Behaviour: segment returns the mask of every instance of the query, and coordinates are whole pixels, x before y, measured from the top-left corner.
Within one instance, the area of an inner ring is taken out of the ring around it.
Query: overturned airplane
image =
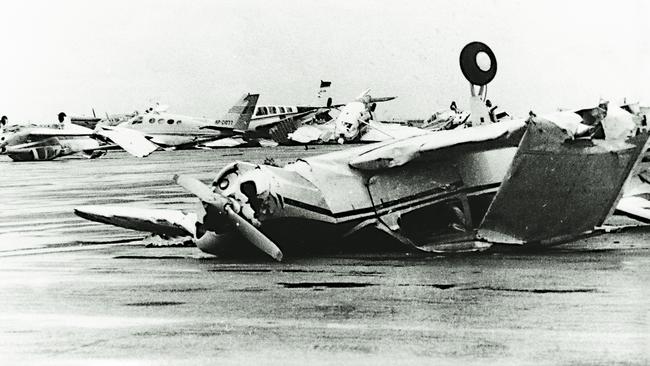
[[[289,140],[295,143],[304,144],[336,142],[340,144],[347,143],[365,143],[380,142],[394,139],[414,136],[423,134],[428,131],[418,128],[390,123],[386,123],[375,120],[374,113],[378,103],[392,100],[397,97],[373,97],[369,94],[371,89],[366,89],[352,101],[338,107],[342,107],[339,114],[335,119],[323,124],[304,124],[288,135]]]
[[[128,130],[120,128],[99,128],[95,130],[71,123],[64,112],[58,114],[58,124],[46,126],[26,125],[14,125],[7,128],[0,133],[0,155],[6,155],[14,161],[46,161],[73,154],[80,153],[89,158],[96,158],[105,154],[107,150],[122,148],[133,156],[144,157],[155,151],[158,147],[139,134],[135,134]]]
[[[353,148],[298,160],[283,167],[236,162],[224,167],[209,186],[188,176],[176,177],[175,181],[201,200],[203,209],[199,214],[170,210],[154,210],[107,206],[91,206],[76,208],[75,213],[83,218],[169,237],[192,237],[200,250],[219,255],[238,247],[253,245],[277,260],[293,248],[320,248],[324,246],[345,245],[345,238],[358,233],[373,231],[385,233],[409,250],[432,252],[456,252],[484,250],[496,245],[523,246],[545,246],[566,242],[591,232],[613,213],[622,197],[624,184],[641,158],[649,133],[635,129],[613,136],[588,134],[595,128],[576,112],[568,111],[545,116],[480,125],[463,129],[433,132],[417,136]],[[628,198],[625,206],[618,209],[650,220],[649,212]],[[623,116],[604,117],[597,121],[604,126],[619,125]]]

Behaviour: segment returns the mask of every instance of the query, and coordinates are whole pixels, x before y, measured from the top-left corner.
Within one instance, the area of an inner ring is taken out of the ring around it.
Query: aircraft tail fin
[[[332,82],[330,81],[321,80],[319,86],[316,103],[315,105],[322,106],[328,106],[332,105],[332,99],[329,94]]]
[[[215,121],[214,127],[216,128],[231,129],[239,131],[243,131],[247,130],[254,112],[257,102],[259,98],[259,94],[245,94],[233,105],[222,119]]]

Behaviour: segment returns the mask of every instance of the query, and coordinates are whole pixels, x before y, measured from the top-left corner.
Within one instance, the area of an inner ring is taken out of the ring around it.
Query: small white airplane
[[[322,124],[311,124],[300,127],[288,136],[292,141],[303,144],[319,142],[331,142],[335,141],[339,143],[370,142],[377,142],[420,135],[427,131],[414,127],[376,121],[373,114],[378,103],[392,100],[397,97],[373,97],[369,94],[371,89],[365,89],[357,98],[343,106],[338,116],[333,122]]]
[[[132,155],[143,158],[159,148],[141,136],[125,129],[117,128],[92,130],[88,128],[72,124],[64,112],[58,114],[58,124],[47,126],[30,125],[26,126],[16,125],[6,127],[0,135],[0,154],[9,156],[13,161],[35,161],[50,160],[63,156],[80,153],[89,158],[96,158],[105,154],[107,150],[122,148]]]
[[[135,131],[140,134],[148,140],[164,148],[179,148],[192,147],[199,144],[243,134],[248,128],[258,99],[260,94],[244,94],[228,111],[224,117],[215,119],[188,116],[177,114],[167,113],[165,108],[150,108],[144,114],[140,114],[125,122],[121,123],[116,127]],[[115,128],[103,126],[103,128],[111,130]]]

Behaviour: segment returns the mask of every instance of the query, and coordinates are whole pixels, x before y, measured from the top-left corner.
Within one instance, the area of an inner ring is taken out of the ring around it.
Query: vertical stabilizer
[[[216,120],[214,126],[218,128],[231,129],[239,131],[243,131],[247,130],[255,109],[255,107],[259,98],[259,94],[245,94],[232,106],[222,119]]]

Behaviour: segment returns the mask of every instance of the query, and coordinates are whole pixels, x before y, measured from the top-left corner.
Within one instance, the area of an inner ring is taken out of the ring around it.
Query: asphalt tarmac
[[[86,365],[91,364],[150,365],[167,364],[275,364],[280,365],[337,364],[603,364],[647,365],[650,358],[650,228],[637,228],[583,239],[542,252],[489,253],[443,256],[391,253],[322,255],[317,257],[286,258],[281,264],[261,258],[217,259],[190,247],[153,247],[142,244],[143,234],[81,220],[72,214],[73,207],[92,204],[130,204],[142,207],[192,209],[196,200],[170,181],[174,173],[186,173],[207,181],[226,163],[236,159],[261,162],[270,157],[281,164],[297,157],[338,148],[331,146],[305,151],[303,147],[272,149],[233,149],[214,151],[160,152],[141,160],[116,152],[94,161],[75,157],[47,162],[13,163],[2,157],[0,164],[0,364]]]

